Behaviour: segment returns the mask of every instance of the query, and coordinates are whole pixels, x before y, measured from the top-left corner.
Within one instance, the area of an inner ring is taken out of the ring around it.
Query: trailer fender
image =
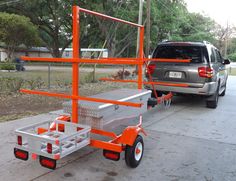
[[[130,126],[126,128],[123,132],[119,140],[120,143],[123,144],[131,146],[133,146],[134,143],[137,137],[140,133],[142,133],[146,136],[147,135],[144,130],[143,128],[136,126]]]

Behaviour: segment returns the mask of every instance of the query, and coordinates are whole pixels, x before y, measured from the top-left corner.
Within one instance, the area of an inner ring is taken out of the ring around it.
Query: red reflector
[[[103,154],[105,158],[115,161],[118,161],[120,158],[120,153],[106,150],[103,150]]]
[[[198,69],[198,73],[200,77],[211,78],[213,75],[213,69],[209,67],[199,67]]]
[[[40,157],[40,161],[39,159],[41,166],[51,169],[56,169],[56,160],[55,160],[41,156]]]
[[[109,152],[105,153],[105,157],[112,159],[117,159],[118,157],[118,155],[113,153],[107,153]]]
[[[37,154],[33,153],[32,154],[32,159],[35,160],[37,159]]]
[[[26,152],[26,151],[15,148],[14,149],[14,154],[16,158],[20,159],[25,161],[28,160],[28,152]]]
[[[155,64],[149,64],[147,68],[147,73],[152,74],[154,73],[156,66]]]
[[[17,139],[18,145],[22,145],[22,136],[17,136]]]
[[[52,152],[52,144],[51,143],[47,143],[47,152],[51,154]]]
[[[54,167],[54,162],[50,161],[51,160],[42,159],[41,161],[42,165],[44,165],[50,168],[53,167]]]

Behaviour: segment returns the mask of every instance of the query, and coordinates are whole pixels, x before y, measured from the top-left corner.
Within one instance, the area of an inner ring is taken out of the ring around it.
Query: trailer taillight
[[[155,64],[149,64],[147,68],[147,73],[152,74],[154,73],[156,66]]]
[[[17,136],[17,141],[18,145],[22,145],[22,136]]]
[[[112,151],[107,150],[103,150],[103,156],[108,159],[115,161],[119,161],[120,157],[120,153]]]
[[[39,159],[41,166],[51,169],[55,170],[56,168],[56,160],[51,159],[46,157],[40,156]]]
[[[52,144],[51,143],[47,143],[47,151],[50,155],[52,152]]]
[[[26,151],[15,148],[14,149],[14,154],[16,158],[20,159],[25,161],[28,160],[28,152],[26,152]]]
[[[198,69],[198,73],[200,77],[208,78],[212,78],[213,76],[213,69],[209,67],[199,67]]]

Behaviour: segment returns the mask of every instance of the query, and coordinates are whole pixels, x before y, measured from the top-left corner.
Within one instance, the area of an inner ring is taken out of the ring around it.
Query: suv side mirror
[[[223,62],[224,65],[226,65],[230,64],[230,60],[228,59],[224,59]]]

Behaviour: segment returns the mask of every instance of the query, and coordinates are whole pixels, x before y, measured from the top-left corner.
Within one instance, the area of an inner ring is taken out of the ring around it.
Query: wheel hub
[[[143,149],[142,143],[140,142],[136,145],[135,150],[135,158],[138,162],[140,160],[142,155]]]

